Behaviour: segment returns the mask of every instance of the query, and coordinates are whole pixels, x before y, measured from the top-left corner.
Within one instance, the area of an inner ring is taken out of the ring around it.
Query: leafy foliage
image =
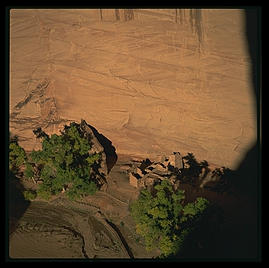
[[[130,207],[132,216],[136,223],[136,229],[137,233],[144,237],[147,251],[157,248],[161,251],[163,257],[174,255],[179,251],[186,237],[191,231],[196,222],[203,214],[209,203],[205,198],[197,198],[195,202],[184,205],[184,200],[185,198],[184,191],[179,189],[174,191],[171,184],[168,180],[163,180],[162,182],[154,187],[155,192],[150,192],[146,190],[142,190],[138,199],[132,203]]]
[[[29,190],[27,190],[23,192],[24,198],[27,200],[34,200],[36,198],[37,194],[35,191]]]
[[[9,170],[14,171],[18,170],[18,169],[21,165],[25,164],[26,160],[26,154],[24,149],[19,145],[17,140],[10,140],[9,147]]]
[[[33,178],[34,174],[32,165],[27,162],[26,164],[26,168],[24,172],[24,175],[28,178]]]
[[[34,132],[38,137],[42,139],[42,150],[36,151],[32,151],[30,154],[30,162],[38,172],[35,175],[43,182],[39,187],[37,192],[40,197],[47,199],[52,195],[60,193],[63,189],[67,189],[66,195],[71,199],[76,199],[84,195],[94,194],[98,188],[94,179],[92,167],[100,161],[100,154],[90,154],[91,144],[89,138],[85,137],[76,123],[71,123],[70,126],[65,126],[64,131],[61,132],[61,135],[52,134],[51,136],[48,135],[40,129],[35,130]],[[29,164],[26,169],[25,174],[28,177],[33,177],[33,168]]]

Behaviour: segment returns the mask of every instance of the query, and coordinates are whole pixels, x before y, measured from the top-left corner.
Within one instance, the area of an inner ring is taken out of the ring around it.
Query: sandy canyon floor
[[[129,203],[136,198],[138,194],[138,190],[129,184],[128,175],[125,170],[121,168],[123,163],[119,160],[110,173],[106,191],[101,191],[78,202],[72,202],[62,195],[53,198],[50,202],[40,201],[32,201],[23,215],[16,224],[10,238],[10,257],[15,258],[150,258],[157,255],[157,252],[146,252],[140,237],[136,235],[134,222],[129,214]],[[34,187],[31,183],[24,181],[24,187]],[[125,157],[125,168],[130,162]]]
[[[48,202],[37,200],[30,203],[23,209],[22,216],[11,216],[10,227],[9,253],[11,258],[41,259],[45,258],[78,259],[150,259],[158,256],[160,252],[156,250],[150,252],[146,251],[143,239],[135,232],[135,224],[130,214],[129,204],[138,197],[139,191],[129,184],[128,174],[125,169],[134,162],[130,156],[119,155],[118,161],[109,174],[107,187],[105,191],[100,191],[93,196],[88,197],[76,202],[70,201],[62,195],[53,198]],[[255,202],[246,196],[223,193],[219,193],[205,189],[201,189],[183,183],[180,187],[185,190],[186,197],[192,202],[197,196],[203,196],[221,207],[222,212],[220,218],[217,213],[201,228],[198,235],[194,236],[194,245],[177,258],[198,259],[226,259],[255,258],[255,246],[257,242],[257,233],[253,232],[255,228],[256,210]],[[29,188],[35,187],[29,181],[23,180],[24,187]],[[13,214],[19,207],[14,205]],[[249,244],[250,240],[254,245]]]

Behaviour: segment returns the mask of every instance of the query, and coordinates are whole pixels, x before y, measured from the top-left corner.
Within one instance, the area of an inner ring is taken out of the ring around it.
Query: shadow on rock
[[[26,200],[23,195],[24,188],[20,182],[19,178],[17,178],[13,172],[9,172],[9,182],[8,180],[9,188],[8,201],[9,221],[9,235],[13,233],[15,230],[17,226],[19,220],[23,215],[26,210],[29,206],[30,205],[30,201]]]
[[[261,147],[258,139],[250,148],[243,159],[234,172],[230,172],[227,179],[231,182],[238,197],[238,202],[233,203],[228,209],[229,212],[233,211],[231,218],[224,223],[220,224],[220,228],[208,228],[209,224],[202,224],[197,235],[193,235],[194,238],[200,234],[204,234],[207,238],[207,244],[198,246],[194,248],[192,244],[187,247],[184,252],[184,257],[196,258],[232,258],[253,259],[258,260],[261,256],[260,243],[261,245],[261,219],[259,215],[259,211],[261,202],[260,194],[261,190]],[[261,17],[261,10],[255,7],[245,8],[245,34],[252,66],[250,74],[252,85],[254,101],[254,110],[257,114],[257,137],[260,138],[260,66],[259,62],[261,58],[261,37],[260,33]]]
[[[106,154],[106,161],[108,173],[110,172],[113,167],[116,163],[118,158],[117,156],[115,147],[113,146],[111,141],[103,135],[97,131],[94,127],[88,124],[86,124],[90,127],[98,141],[103,146],[105,154]]]

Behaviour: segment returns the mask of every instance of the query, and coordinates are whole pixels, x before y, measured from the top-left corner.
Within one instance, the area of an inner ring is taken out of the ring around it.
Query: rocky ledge
[[[179,152],[173,152],[171,155],[163,156],[157,161],[152,161],[148,159],[133,162],[129,167],[126,167],[126,171],[129,176],[129,183],[140,190],[143,189],[152,189],[157,184],[161,182],[162,180],[167,179],[171,182],[176,191],[179,187],[180,183],[190,183],[201,188],[221,189],[224,190],[229,186],[229,169],[224,167],[212,169],[205,160],[201,162],[197,162],[192,153],[190,153],[184,156]]]

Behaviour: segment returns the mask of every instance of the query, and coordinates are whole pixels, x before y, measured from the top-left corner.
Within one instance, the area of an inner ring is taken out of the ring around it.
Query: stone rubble
[[[179,152],[175,152],[168,156],[163,156],[159,158],[156,162],[152,162],[148,159],[144,160],[140,162],[133,163],[133,166],[129,167],[129,169],[125,169],[128,174],[129,172],[129,183],[133,186],[138,189],[152,189],[154,185],[159,184],[162,180],[167,179],[171,182],[175,190],[178,189],[181,180],[179,175],[182,174],[182,179],[186,175],[191,167],[187,159],[185,159]],[[202,167],[199,175],[197,178],[197,182],[199,183],[199,187],[202,188],[218,184],[222,176],[217,174],[208,168]]]
[[[139,189],[147,188],[151,188],[155,185],[161,181],[165,179],[169,179],[174,186],[176,190],[179,185],[179,181],[174,173],[175,169],[177,171],[183,170],[184,166],[183,158],[179,152],[175,152],[168,157],[164,156],[162,157],[156,162],[151,162],[149,159],[143,160],[140,166],[136,166],[129,170],[129,183],[133,186]]]

